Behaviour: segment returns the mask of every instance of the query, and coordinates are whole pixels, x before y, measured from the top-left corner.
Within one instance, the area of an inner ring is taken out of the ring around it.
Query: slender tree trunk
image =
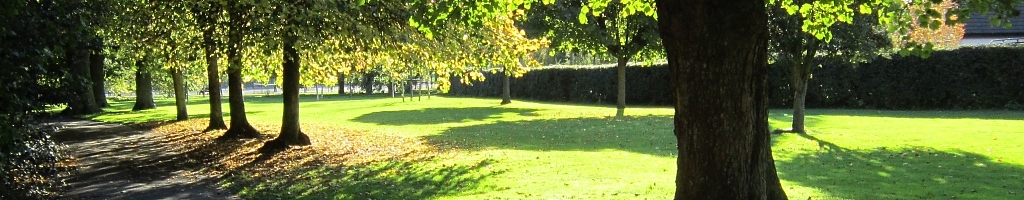
[[[207,74],[210,112],[209,119],[209,126],[203,131],[206,132],[216,130],[223,130],[228,128],[223,119],[222,102],[221,87],[219,70],[217,52],[218,54],[218,47],[214,38],[215,28],[214,24],[204,24],[203,36],[205,55],[207,66]],[[208,21],[207,21],[207,23],[213,23]]]
[[[809,70],[809,66],[806,66],[802,61],[791,66],[791,75],[793,95],[793,117],[791,131],[798,133],[805,133],[805,110],[807,87],[809,77],[809,73],[805,73]]]
[[[675,199],[786,199],[775,173],[768,128],[766,88],[767,72],[767,36],[765,4],[764,0],[740,0],[736,1],[694,0],[680,1],[658,0],[657,5],[660,31],[667,54],[676,97],[674,123],[678,146],[677,170]]]
[[[502,100],[500,104],[503,105],[509,104],[511,103],[510,90],[510,75],[508,72],[508,66],[504,66],[502,72],[503,76],[502,79]]]
[[[90,56],[90,75],[92,83],[92,90],[95,101],[98,107],[102,108],[105,107],[109,107],[106,97],[105,82],[105,70],[104,72],[105,64],[105,55],[98,51],[93,51]]]
[[[623,117],[624,113],[626,98],[626,83],[625,70],[628,63],[629,58],[625,56],[617,58],[617,103],[616,101],[617,108],[616,117]]]
[[[793,118],[791,132],[800,133],[805,133],[805,109],[807,88],[811,73],[811,65],[818,48],[817,39],[813,38],[808,34],[804,34],[807,47],[803,48],[805,52],[794,52],[799,54],[793,54],[796,55],[801,55],[791,61],[790,76],[792,84],[791,87],[793,91]]]
[[[284,37],[283,50],[283,66],[284,70],[283,79],[283,118],[281,131],[277,138],[264,144],[263,149],[281,149],[291,145],[310,145],[311,143],[308,137],[301,131],[299,123],[299,98],[298,94],[300,77],[299,73],[300,63],[299,57],[297,51],[294,47],[297,37],[293,35],[289,35]]]
[[[135,103],[132,110],[135,111],[151,109],[155,109],[154,96],[153,97],[152,79],[151,72],[145,66],[146,62],[144,58],[137,60],[135,64],[137,69],[135,77],[135,88],[136,98]]]
[[[345,74],[341,72],[338,72],[337,74],[337,78],[338,94],[340,95],[344,95],[345,93],[345,88],[344,90],[345,84]]]
[[[176,120],[181,121],[188,120],[187,105],[187,99],[186,92],[184,86],[184,79],[182,71],[176,68],[170,70],[172,78],[176,109]]]
[[[394,97],[396,96],[395,85],[392,81],[391,83],[388,83],[387,87],[388,93],[389,93]]]
[[[364,74],[363,83],[363,87],[365,94],[373,94],[373,87],[374,81],[376,74],[372,72],[367,72]]]
[[[244,23],[241,19],[241,14],[246,11],[238,7],[234,1],[229,1],[229,23],[231,27],[228,33],[228,56],[229,68],[228,66],[229,90],[230,128],[223,137],[228,138],[254,138],[259,137],[260,133],[251,126],[246,117],[242,85],[243,81],[241,73],[242,69],[242,63],[240,51],[243,44],[242,36]]]

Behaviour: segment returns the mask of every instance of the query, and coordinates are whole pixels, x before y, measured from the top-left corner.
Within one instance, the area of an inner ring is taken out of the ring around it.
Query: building
[[[993,44],[1008,43],[1020,43],[1024,44],[1024,14],[1009,19],[1011,25],[1008,29],[1002,26],[993,26],[990,21],[990,15],[984,15],[976,14],[967,19],[964,28],[964,35],[959,46],[969,46]],[[1024,4],[1016,6],[1016,10],[1024,10]]]

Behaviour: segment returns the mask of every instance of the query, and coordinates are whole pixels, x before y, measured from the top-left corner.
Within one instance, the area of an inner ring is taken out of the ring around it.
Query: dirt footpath
[[[69,188],[63,195],[62,199],[99,199],[108,200],[131,199],[241,199],[216,184],[216,178],[189,171],[195,168],[189,165],[184,155],[166,150],[164,144],[148,131],[122,125],[75,119],[63,119],[48,122],[48,124],[59,128],[53,139],[69,146],[68,152],[78,160],[78,170],[71,175],[68,181]]]

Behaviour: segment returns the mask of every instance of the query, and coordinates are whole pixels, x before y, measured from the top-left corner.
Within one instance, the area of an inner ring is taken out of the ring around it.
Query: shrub
[[[0,128],[0,134],[5,135],[2,142],[3,149],[0,153],[0,174],[2,178],[0,185],[0,199],[53,199],[58,197],[58,192],[65,184],[63,174],[67,174],[71,169],[60,163],[68,157],[64,150],[65,146],[54,141],[49,137],[50,133],[41,127],[27,123],[27,120],[9,119],[6,124]]]
[[[820,66],[812,69],[813,76],[808,82],[807,108],[858,108],[881,109],[1024,109],[1024,51],[1023,47],[965,47],[959,49],[933,52],[929,58],[894,56],[890,58],[879,58],[870,63],[853,64],[839,61],[819,61]],[[583,67],[579,68],[550,68],[536,70],[526,73],[523,77],[511,80],[512,97],[535,100],[609,104],[614,104],[616,95],[615,84],[616,79],[614,67]],[[627,103],[634,105],[670,105],[674,103],[667,65],[658,65],[649,67],[631,66],[627,68]],[[791,106],[792,92],[789,85],[788,67],[783,62],[770,65],[768,82],[769,106],[783,108]],[[454,76],[449,95],[498,97],[500,93],[500,76],[496,74],[486,74],[486,80],[470,85],[459,83]]]

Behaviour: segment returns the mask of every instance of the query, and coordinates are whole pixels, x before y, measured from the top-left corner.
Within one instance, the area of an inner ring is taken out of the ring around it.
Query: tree
[[[241,50],[247,46],[243,40],[247,33],[250,33],[252,27],[251,22],[253,9],[252,5],[243,4],[243,2],[229,1],[226,8],[229,18],[228,22],[227,43],[228,70],[227,70],[229,82],[229,105],[231,121],[230,127],[225,133],[223,137],[230,138],[255,138],[261,134],[251,126],[246,117],[243,93],[242,88],[243,81],[242,76],[243,65]]]
[[[299,116],[299,101],[300,69],[304,65],[309,65],[311,69],[319,69],[305,72],[317,79],[324,79],[328,71],[338,71],[324,67],[332,62],[323,60],[324,57],[332,58],[343,52],[338,38],[346,38],[351,32],[340,29],[342,27],[354,27],[356,21],[353,16],[358,16],[365,12],[373,7],[359,7],[358,5],[345,3],[337,4],[320,1],[292,0],[287,0],[276,4],[265,4],[260,6],[275,5],[270,7],[262,7],[258,10],[270,11],[269,15],[263,15],[268,22],[267,27],[271,35],[278,36],[275,40],[263,40],[264,43],[281,47],[281,61],[284,106],[281,131],[277,138],[264,144],[261,150],[276,150],[295,145],[308,145],[312,143],[306,134],[301,131]],[[325,48],[327,51],[310,51],[317,48]],[[373,16],[383,16],[388,14],[377,12]],[[386,6],[397,6],[382,2]],[[399,24],[396,20],[391,24]],[[308,58],[304,62],[302,58]]]
[[[221,14],[223,11],[219,2],[202,1],[192,6],[192,12],[202,33],[202,43],[206,61],[207,85],[206,87],[209,95],[209,105],[210,109],[209,124],[204,130],[204,132],[227,129],[228,128],[223,119],[222,100],[219,67],[219,54],[217,29],[218,25],[221,21]]]
[[[657,4],[660,32],[667,55],[676,97],[674,123],[678,146],[678,154],[675,199],[786,199],[776,175],[768,129],[767,116],[766,74],[767,70],[767,19],[764,0],[723,1],[705,0],[677,1],[659,0]]]
[[[299,123],[299,99],[298,95],[299,91],[300,79],[299,70],[301,63],[298,51],[295,46],[299,39],[298,31],[300,30],[297,17],[310,17],[301,14],[307,14],[304,9],[293,0],[285,2],[286,4],[281,6],[287,8],[282,10],[283,20],[281,38],[282,42],[283,60],[282,66],[283,70],[283,105],[284,103],[281,131],[277,138],[264,144],[263,149],[280,149],[292,145],[309,145],[311,143],[307,135],[302,132]]]
[[[803,31],[803,24],[806,19],[801,13],[787,13],[786,9],[781,6],[781,1],[769,4],[768,10],[769,50],[771,59],[778,63],[785,63],[789,68],[790,73],[789,78],[791,82],[790,87],[793,92],[793,113],[792,128],[786,131],[800,133],[805,133],[805,102],[809,80],[812,75],[812,66],[821,59],[825,59],[851,63],[866,62],[878,56],[882,49],[891,47],[891,42],[887,33],[886,34],[875,16],[862,13],[854,15],[850,22],[836,24],[828,28],[833,37],[827,41],[819,40],[812,35]],[[824,7],[808,1],[795,0],[794,3],[810,5],[809,12],[829,12],[820,9]],[[897,9],[874,7],[878,10],[888,10],[892,12]],[[858,7],[863,3],[857,2],[853,6]]]
[[[147,59],[144,55],[141,59],[135,61],[136,72],[135,75],[135,92],[136,96],[135,103],[131,111],[137,111],[150,109],[154,109],[156,108],[153,95],[153,79],[150,67],[147,66]]]
[[[544,35],[550,38],[554,47],[565,51],[580,50],[591,53],[604,52],[616,59],[617,79],[617,116],[623,117],[626,97],[625,69],[629,61],[642,51],[660,51],[656,47],[658,40],[656,21],[651,13],[644,13],[636,9],[635,5],[646,5],[649,10],[651,5],[644,4],[626,5],[621,0],[605,1],[565,0],[556,0],[553,4],[539,5],[534,5],[529,9],[527,18],[523,24],[532,36]]]
[[[181,68],[171,68],[170,71],[173,81],[173,87],[175,99],[176,111],[176,121],[184,121],[189,119],[187,112],[187,105],[186,92],[184,88],[184,76]]]
[[[76,103],[80,100],[71,87],[86,86],[80,72],[72,72],[64,56],[66,51],[79,50],[64,48],[76,44],[84,44],[92,39],[90,32],[90,20],[82,20],[89,12],[88,1],[62,0],[39,0],[37,1],[3,1],[0,6],[0,53],[0,101],[0,132],[0,163],[0,199],[50,199],[59,198],[60,184],[52,184],[60,181],[62,171],[59,163],[63,157],[55,148],[38,148],[42,145],[52,144],[49,133],[34,120],[38,114],[44,114],[49,106]]]
[[[502,67],[502,71],[501,73],[503,74],[502,79],[502,100],[500,104],[503,105],[510,104],[511,102],[510,80],[510,76],[508,66],[504,66]]]
[[[91,51],[90,58],[90,75],[92,84],[92,88],[96,104],[101,108],[105,107],[109,107],[106,97],[105,80],[105,63],[106,57],[103,52],[102,40],[96,40],[95,42],[97,46]]]
[[[345,84],[345,76],[344,72],[337,72],[336,76],[337,80],[338,94],[340,95],[344,95],[345,93],[345,88],[344,90]]]
[[[657,13],[660,34],[667,58],[676,97],[674,124],[679,153],[677,164],[676,190],[675,199],[787,199],[777,175],[772,157],[768,126],[766,87],[767,73],[767,25],[766,2],[762,0],[722,1],[710,0],[688,0],[682,1],[656,0],[657,9],[642,9],[652,3],[644,1],[629,1],[626,6],[638,10]],[[832,37],[828,29],[840,18],[850,19],[852,0],[830,1],[833,13],[819,13],[811,20],[806,21],[803,30],[822,40],[828,40]],[[456,14],[443,12],[423,14],[425,18],[459,19],[470,24],[495,12],[507,12],[510,6],[493,6],[495,8],[469,11],[463,10]],[[997,16],[1005,16],[1013,6],[1005,1],[970,1],[966,7],[973,11],[986,11],[996,7]],[[890,31],[905,30],[906,21],[894,12],[877,12],[879,23],[887,25]],[[901,53],[927,53],[928,45],[909,45],[902,47]],[[897,1],[873,0],[870,5],[860,6],[860,10],[871,10],[872,6],[901,3]],[[801,10],[801,5],[788,0],[778,0],[789,10]],[[444,8],[443,3],[421,2],[417,5],[435,8]],[[970,12],[948,12],[965,18]],[[450,3],[459,6],[467,2]],[[420,26],[427,29],[431,26]]]
[[[91,50],[84,42],[73,46],[69,46],[65,55],[65,61],[72,73],[68,83],[76,97],[68,103],[68,107],[61,113],[76,115],[98,113],[102,111],[97,103],[92,84],[90,54]]]

